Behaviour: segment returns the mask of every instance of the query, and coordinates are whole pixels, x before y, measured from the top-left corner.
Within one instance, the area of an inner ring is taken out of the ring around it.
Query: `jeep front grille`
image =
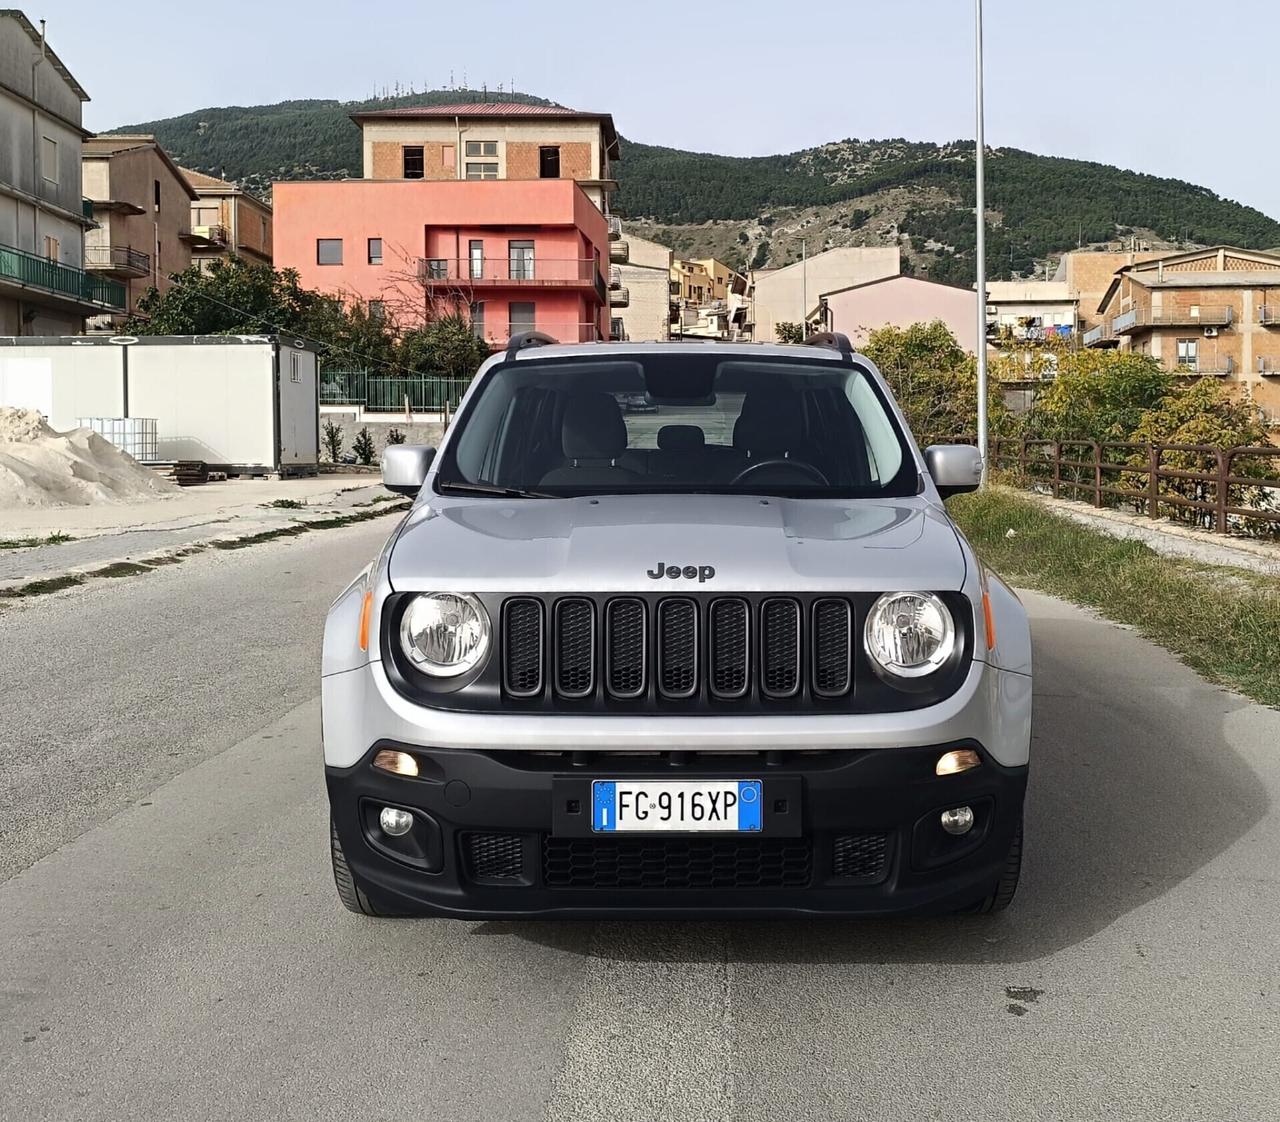
[[[791,597],[697,596],[623,597],[511,597],[502,604],[500,645],[503,689],[507,697],[626,702],[648,698],[655,703],[727,702],[754,698],[762,704],[805,697],[840,698],[854,687],[854,608],[848,600],[830,597],[802,601]]]

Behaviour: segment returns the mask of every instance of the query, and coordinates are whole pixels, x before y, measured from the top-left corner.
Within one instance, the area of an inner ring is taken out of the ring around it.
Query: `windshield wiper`
[[[563,497],[547,492],[459,480],[457,481],[438,481],[437,487],[441,492],[474,494],[512,498],[558,498]]]

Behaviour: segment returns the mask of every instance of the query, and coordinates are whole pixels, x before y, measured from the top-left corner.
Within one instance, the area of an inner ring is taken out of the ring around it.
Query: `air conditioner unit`
[[[1204,338],[1216,338],[1219,333],[1218,328],[1210,326],[1203,329]]]

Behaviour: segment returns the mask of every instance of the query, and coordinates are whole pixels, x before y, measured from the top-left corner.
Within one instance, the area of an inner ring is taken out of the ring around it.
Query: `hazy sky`
[[[61,0],[24,8],[31,20],[48,19],[50,43],[92,96],[85,123],[99,129],[215,106],[311,97],[358,99],[396,81],[422,89],[461,83],[515,86],[577,108],[611,112],[622,135],[640,141],[729,154],[780,153],[843,137],[942,140],[973,136],[973,3],[969,0],[813,0],[805,2],[628,0],[366,0],[362,3],[277,0],[222,0],[205,8],[172,0],[131,0],[126,9],[105,9],[100,0]],[[1280,84],[1274,76],[1280,17],[1278,0],[985,0],[988,143],[1087,159],[1189,180],[1280,217]]]

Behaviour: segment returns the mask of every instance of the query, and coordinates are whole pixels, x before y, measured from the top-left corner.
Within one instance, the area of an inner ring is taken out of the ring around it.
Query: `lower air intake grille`
[[[878,880],[884,873],[886,862],[888,837],[884,834],[855,834],[836,836],[833,847],[833,877],[868,880]]]
[[[561,838],[546,836],[543,848],[543,876],[547,888],[655,889],[732,889],[804,887],[811,879],[811,847],[807,839],[670,838],[632,839]]]
[[[462,835],[460,841],[468,878],[477,882],[512,881],[520,880],[524,873],[523,850],[525,841],[520,835],[510,834],[469,832]]]

